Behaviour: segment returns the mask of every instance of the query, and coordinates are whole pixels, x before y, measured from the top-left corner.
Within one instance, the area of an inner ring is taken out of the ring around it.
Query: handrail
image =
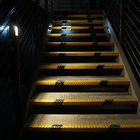
[[[140,31],[139,27],[140,21],[139,14],[140,16],[140,8],[137,6],[140,5],[140,1],[138,0],[132,1],[134,0],[108,0],[109,5],[110,4],[106,10],[108,14],[109,18],[120,43],[122,46],[122,50],[123,48],[124,52],[126,55],[130,65],[140,87],[140,48],[139,50],[140,41],[139,37],[140,35]],[[119,4],[120,6],[119,8],[118,6]],[[118,8],[116,8],[117,5]]]
[[[24,119],[26,112],[25,113],[28,102],[28,99],[30,95],[30,91],[32,86],[33,80],[35,76],[38,65],[38,62],[35,60],[39,60],[39,51],[40,51],[43,44],[43,40],[46,33],[47,23],[47,18],[44,11],[39,7],[39,5],[31,0],[14,0],[9,4],[7,6],[5,0],[0,6],[0,11],[3,10],[0,14],[0,55],[0,68],[2,76],[0,78],[0,85],[2,84],[4,89],[5,85],[6,86],[10,89],[12,93],[9,94],[13,96],[12,99],[15,100],[15,110],[12,111],[15,113],[16,118],[18,125],[18,130],[16,131],[19,131]],[[8,31],[6,37],[6,39],[4,35],[5,30],[8,26]],[[18,36],[15,35],[15,27],[16,25],[16,30],[18,30]],[[4,98],[9,98],[9,95],[5,94],[3,95],[7,96]]]

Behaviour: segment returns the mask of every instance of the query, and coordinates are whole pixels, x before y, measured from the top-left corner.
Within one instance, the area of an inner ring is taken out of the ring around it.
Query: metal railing
[[[108,0],[108,7],[106,10],[108,14],[108,16],[115,31],[118,38],[125,53],[130,64],[134,74],[140,86],[140,28],[139,30],[140,22],[140,1],[138,0]]]
[[[38,67],[40,56],[40,52],[42,48],[44,39],[47,29],[47,17],[43,9],[39,7],[38,3],[34,2],[31,0],[14,0],[9,4],[7,4],[6,1],[3,1],[0,6],[0,69],[1,73],[0,80],[0,84],[2,99],[1,103],[5,104],[5,107],[1,109],[1,114],[2,112],[6,113],[2,115],[6,118],[7,124],[4,123],[2,124],[8,127],[12,121],[16,121],[16,126],[13,126],[19,129],[21,126],[25,112],[29,95],[36,72]],[[7,112],[3,112],[6,107]],[[11,118],[15,119],[8,122]]]

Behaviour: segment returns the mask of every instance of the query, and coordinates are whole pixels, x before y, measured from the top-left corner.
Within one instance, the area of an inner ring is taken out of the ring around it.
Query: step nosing
[[[61,56],[66,57],[75,57],[73,56],[77,57],[81,57],[79,56],[84,57],[118,57],[119,56],[119,52],[47,52],[49,53],[44,53],[44,55],[47,55],[49,57],[61,57],[59,56],[63,57]]]
[[[89,63],[91,64],[86,63],[80,64],[82,63],[70,63],[72,64],[64,63],[52,63],[48,64],[42,64],[40,67],[40,69],[58,69],[59,66],[64,66],[64,69],[100,69],[98,68],[103,69],[123,69],[124,67],[124,65],[123,64],[119,64],[115,63],[116,64],[112,63],[111,64],[105,63],[98,64],[96,63],[97,64]]]
[[[29,124],[28,121],[25,126],[31,129],[39,129],[39,130],[43,129],[47,131],[51,131],[55,129],[58,130],[63,130],[67,129],[72,131],[76,130],[79,131],[79,130],[83,131],[88,130],[93,130],[91,131],[97,130],[101,131],[101,129],[110,130],[117,130],[115,131],[122,130],[139,130],[140,132],[140,117],[137,115],[127,115],[129,114],[122,115],[118,114],[108,115],[107,114],[101,115],[90,115],[92,114],[84,115],[86,114],[78,115],[74,114],[72,115],[56,114],[58,115],[50,114],[37,114],[32,116],[33,122],[32,120]],[[52,128],[54,129],[49,129]]]
[[[59,46],[63,45],[63,46],[67,45],[68,46],[74,46],[72,45],[79,46],[92,46],[97,45],[101,46],[105,45],[106,46],[110,46],[114,47],[114,43],[112,42],[48,42],[48,45]]]
[[[40,80],[36,81],[36,85],[41,85],[39,86],[43,85],[41,86],[46,85],[58,85],[57,82],[58,83],[63,83],[61,85],[62,86],[75,86],[73,85],[78,86],[83,86],[81,85],[85,86],[83,85],[88,86],[88,85],[91,86],[89,85],[93,86],[91,85],[98,86],[109,86],[113,85],[111,86],[115,85],[113,86],[118,85],[130,85],[130,81],[128,80],[69,80],[65,79],[67,80],[61,79],[56,80],[50,79],[51,80],[47,79],[49,80]],[[60,84],[59,85],[59,87],[60,85]]]

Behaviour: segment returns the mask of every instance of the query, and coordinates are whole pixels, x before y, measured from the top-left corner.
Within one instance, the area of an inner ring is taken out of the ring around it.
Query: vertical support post
[[[17,128],[16,130],[17,134],[18,137],[20,131],[23,118],[22,117],[22,103],[21,86],[21,78],[20,61],[19,48],[18,41],[19,37],[18,39],[18,27],[16,26],[14,26],[13,21],[11,16],[10,22],[9,39],[9,43],[11,43],[13,48],[13,69],[11,70],[12,76],[14,83],[14,88],[15,92],[14,96],[15,100],[15,108]]]

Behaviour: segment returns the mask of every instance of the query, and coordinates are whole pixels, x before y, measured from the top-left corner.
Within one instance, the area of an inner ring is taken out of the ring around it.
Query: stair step
[[[79,33],[69,34],[62,34],[56,33],[55,33],[48,34],[48,37],[55,37],[53,38],[58,37],[91,37],[95,35],[91,34],[93,33],[81,33],[77,34]],[[96,36],[97,37],[108,37],[112,36],[108,33],[96,33],[95,37]]]
[[[126,105],[124,104],[131,105],[136,105],[138,104],[138,100],[134,97],[131,95],[126,95],[126,93],[123,94],[123,91],[122,93],[118,95],[117,93],[113,93],[111,92],[107,94],[103,93],[85,92],[80,93],[76,92],[53,92],[55,93],[49,92],[44,92],[40,93],[33,98],[32,101],[33,104],[42,105],[114,105],[112,104],[119,105]]]
[[[79,33],[108,33],[107,28],[108,30],[108,26],[102,25],[100,25],[96,26],[98,25],[93,26],[93,25],[84,26],[80,25],[82,26],[76,26],[70,25],[72,26],[69,25],[67,26],[54,26],[50,27],[52,26],[49,27],[49,31],[51,31],[51,33],[72,33],[70,34]]]
[[[112,115],[72,115],[56,114],[58,115],[50,114],[36,114],[38,115],[33,115],[29,123],[27,122],[25,126],[27,128],[33,131],[37,130],[38,131],[52,131],[77,132],[88,132],[86,131],[93,132],[100,132],[105,131],[103,132],[113,131],[118,132],[123,131],[140,131],[140,117],[137,115],[116,115],[118,114]]]
[[[99,102],[99,104],[105,101],[107,100],[105,99],[109,99],[112,100],[112,103],[118,102],[116,103],[121,103],[125,101],[130,101],[130,105],[132,100],[133,103],[132,104],[136,101],[137,103],[137,99],[131,95],[129,94],[131,93],[125,92],[40,92],[36,94],[35,94],[32,100],[35,104],[49,104],[49,102],[52,103],[58,99],[64,99],[65,102],[69,104],[69,103],[74,102],[74,103],[77,102],[85,103],[83,102],[88,102],[92,103],[90,101],[94,102],[98,104]],[[45,102],[49,101],[48,102],[48,103]],[[51,103],[50,105],[52,105]]]
[[[91,51],[89,52],[49,52],[43,53],[43,62],[47,62],[58,63],[78,63],[78,62],[80,63],[89,62],[87,63],[92,62],[102,62],[100,63],[107,62],[118,62],[119,54],[118,52],[108,51],[110,52],[104,51],[106,52],[98,52],[100,51],[96,52]]]
[[[56,34],[52,33],[54,34],[50,33],[52,34],[48,34],[48,37],[91,37],[93,35],[90,33],[84,33],[76,34],[78,33],[74,34]]]
[[[115,77],[116,76],[112,77],[98,77],[98,78],[95,76],[81,76],[83,77],[79,76],[52,76],[45,78],[45,77],[40,80],[39,79],[36,83],[40,85],[40,84],[42,85],[47,84],[51,85],[55,85],[55,84],[58,80],[62,81],[61,80],[65,82],[65,83],[62,84],[67,85],[89,85],[87,84],[94,85],[100,85],[102,81],[106,81],[107,83],[105,84],[110,85],[119,85],[117,84],[124,85],[129,85],[130,83],[131,82],[127,79],[123,77],[124,78],[117,77],[119,76]]]
[[[116,64],[118,63],[114,64],[113,63],[111,64],[106,64],[108,63],[103,64],[83,63],[70,63],[72,64],[64,63],[53,63],[49,64],[45,64],[40,66],[41,71],[42,69],[42,74],[53,75],[120,75],[122,72],[124,68],[125,67],[121,64]]]
[[[48,46],[49,46],[47,50],[48,51],[79,51],[77,52],[82,51],[112,51],[114,48],[114,43],[110,42],[48,42]]]
[[[99,93],[98,94],[98,95],[91,92],[92,93],[88,92],[81,93],[73,92],[61,92],[57,93],[47,92],[42,92],[37,95],[32,99],[32,103],[38,105],[72,105],[126,105],[136,105],[138,104],[138,100],[134,97],[131,95],[123,95],[123,92],[121,96],[119,95],[103,95]],[[111,93],[109,94],[114,94],[112,93]]]
[[[87,23],[99,24],[104,23],[107,21],[105,20],[53,20],[52,22],[53,24],[57,24],[60,23],[58,24],[63,23],[80,23],[78,24]]]
[[[94,76],[59,76],[51,76],[49,77],[43,78],[38,80],[35,82],[37,87],[41,90],[61,91],[65,91],[63,90],[70,91],[128,91],[129,85],[130,87],[130,82],[129,80],[122,77],[114,77],[116,76],[110,77],[98,77],[98,78]]]
[[[80,57],[85,56],[107,56],[105,57],[111,56],[118,57],[119,56],[119,52],[49,52],[44,54],[54,57],[55,56],[76,56]]]
[[[49,29],[56,30],[61,30],[65,29],[78,30],[87,30],[91,29],[92,26],[53,26]],[[107,29],[108,29],[108,26],[94,26],[93,28],[96,30]]]
[[[61,63],[58,63],[54,64],[45,64],[40,66],[41,69],[60,69],[58,68],[62,66],[63,68],[61,69],[70,69],[68,70],[73,69],[77,69],[75,70],[80,69],[103,69],[101,70],[110,69],[119,69],[120,70],[121,68],[121,71],[124,67],[124,65],[120,64],[112,64],[114,63],[110,64],[91,64],[93,63],[87,64],[88,63],[84,64],[76,64],[78,63],[74,64]]]
[[[48,45],[55,46],[62,46],[60,45],[65,46],[65,45],[68,46],[87,46],[85,47],[90,46],[95,46],[93,45],[102,46],[109,46],[113,47],[114,45],[114,43],[110,42],[48,42]]]
[[[33,112],[38,113],[55,113],[53,114],[60,113],[77,113],[75,114],[88,113],[113,113],[136,113],[138,102],[138,100],[134,97],[131,95],[121,95],[113,95],[113,93],[110,93],[110,95],[107,94],[107,95],[100,93],[98,93],[98,95],[91,92],[92,93],[83,92],[85,93],[67,92],[59,92],[55,93],[49,92],[43,92],[34,96],[34,97],[32,100],[32,105],[34,105],[33,109],[36,110]]]

